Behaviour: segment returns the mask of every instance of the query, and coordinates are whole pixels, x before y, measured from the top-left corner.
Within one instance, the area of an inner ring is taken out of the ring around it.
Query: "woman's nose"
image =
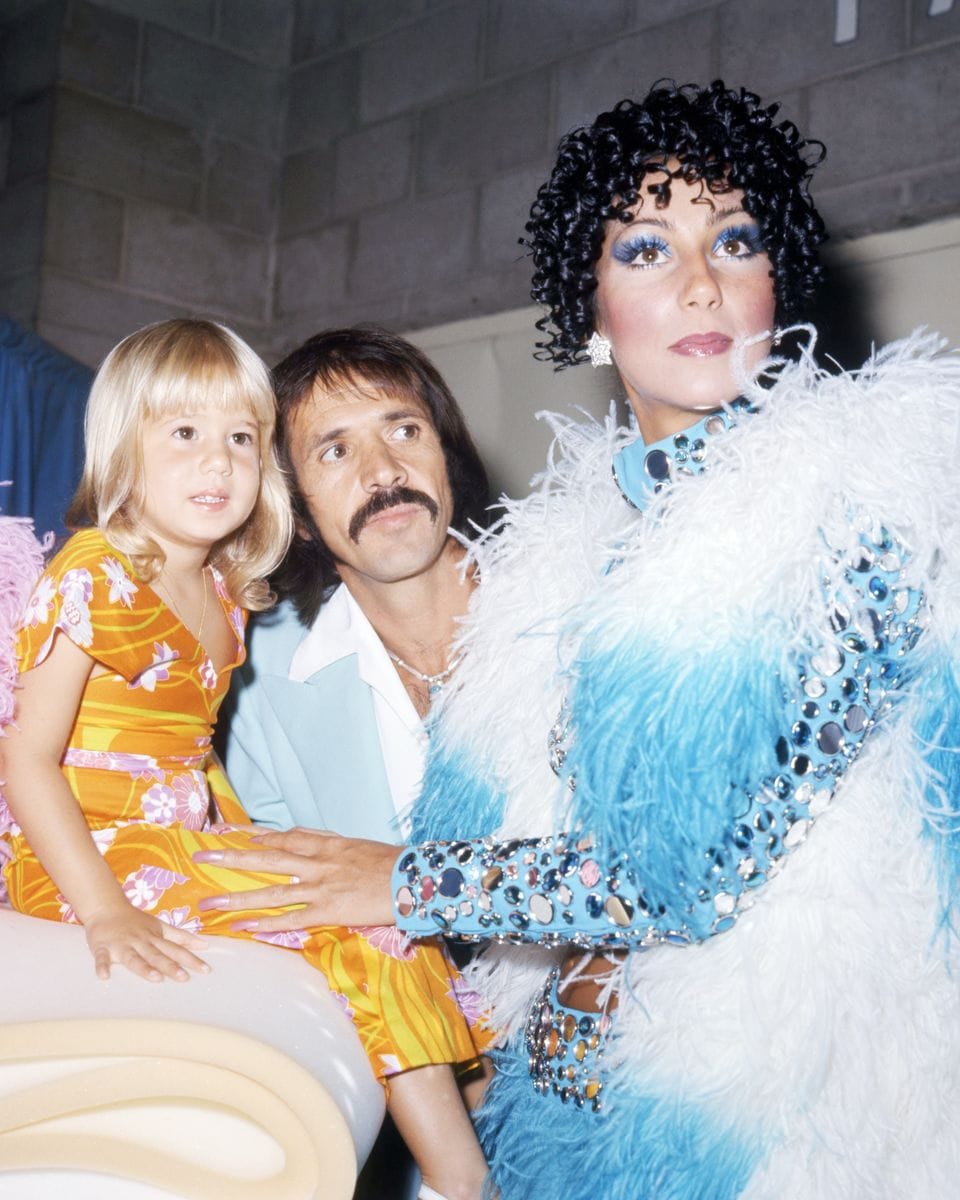
[[[684,273],[680,300],[685,307],[701,307],[712,309],[721,306],[723,298],[721,287],[707,259],[703,256],[698,256],[688,263]]]

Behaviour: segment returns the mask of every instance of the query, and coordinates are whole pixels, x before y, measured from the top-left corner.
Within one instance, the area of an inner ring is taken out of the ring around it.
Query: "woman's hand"
[[[105,980],[109,978],[112,964],[121,965],[150,982],[161,982],[166,978],[181,982],[188,981],[190,972],[208,973],[210,966],[189,949],[202,949],[205,941],[195,934],[168,925],[155,917],[126,903],[126,907],[110,907],[93,915],[84,925],[87,942],[93,956],[97,977]]]
[[[234,929],[277,932],[321,926],[393,925],[394,921],[390,882],[393,865],[402,848],[380,842],[347,838],[323,831],[298,828],[285,832],[260,833],[251,840],[250,850],[199,851],[193,859],[239,870],[252,870],[290,877],[292,882],[210,897],[200,902],[199,908],[232,911],[283,908],[292,905],[303,906],[286,913],[235,922]]]

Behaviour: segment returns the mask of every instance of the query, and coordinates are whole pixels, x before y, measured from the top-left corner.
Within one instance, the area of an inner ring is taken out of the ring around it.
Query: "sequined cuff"
[[[620,877],[625,861],[621,855],[605,866],[590,837],[563,835],[498,842],[491,838],[452,842],[433,842],[405,850],[393,872],[393,894],[398,926],[413,937],[433,936],[439,933],[463,940],[534,941],[548,944],[571,943],[589,946],[648,944],[665,940],[638,896],[632,871],[627,879]]]

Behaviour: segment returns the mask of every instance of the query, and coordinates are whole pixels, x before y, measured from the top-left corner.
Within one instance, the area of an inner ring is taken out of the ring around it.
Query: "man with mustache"
[[[422,719],[457,665],[449,655],[458,617],[464,613],[474,581],[459,570],[464,550],[448,529],[469,537],[486,520],[487,476],[456,401],[431,363],[409,342],[381,328],[361,326],[319,333],[287,356],[273,371],[278,405],[278,453],[291,478],[297,535],[277,582],[285,603],[252,625],[248,660],[234,688],[225,753],[227,771],[247,812],[255,821],[280,830],[295,826],[329,829],[354,836],[399,839],[402,814],[420,785],[426,737]]]
[[[449,650],[475,581],[459,569],[464,550],[449,529],[469,538],[486,520],[489,491],[486,473],[456,401],[432,364],[415,346],[383,328],[362,326],[321,332],[290,353],[273,371],[278,408],[277,452],[290,479],[297,534],[275,582],[283,603],[250,623],[247,663],[236,675],[224,721],[226,770],[247,814],[257,823],[279,831],[300,826],[399,843],[406,834],[405,813],[420,787],[426,743],[423,717],[457,665]],[[402,1146],[388,1133],[373,1153],[357,1195],[399,1196],[409,1185]],[[432,1129],[404,1128],[411,1149],[434,1136]],[[468,1104],[476,1103],[480,1081],[462,1087]]]

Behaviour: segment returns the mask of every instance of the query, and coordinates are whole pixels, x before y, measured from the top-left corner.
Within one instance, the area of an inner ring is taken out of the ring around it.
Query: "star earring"
[[[604,335],[594,331],[587,343],[586,348],[587,353],[594,368],[612,364],[611,343]]]

